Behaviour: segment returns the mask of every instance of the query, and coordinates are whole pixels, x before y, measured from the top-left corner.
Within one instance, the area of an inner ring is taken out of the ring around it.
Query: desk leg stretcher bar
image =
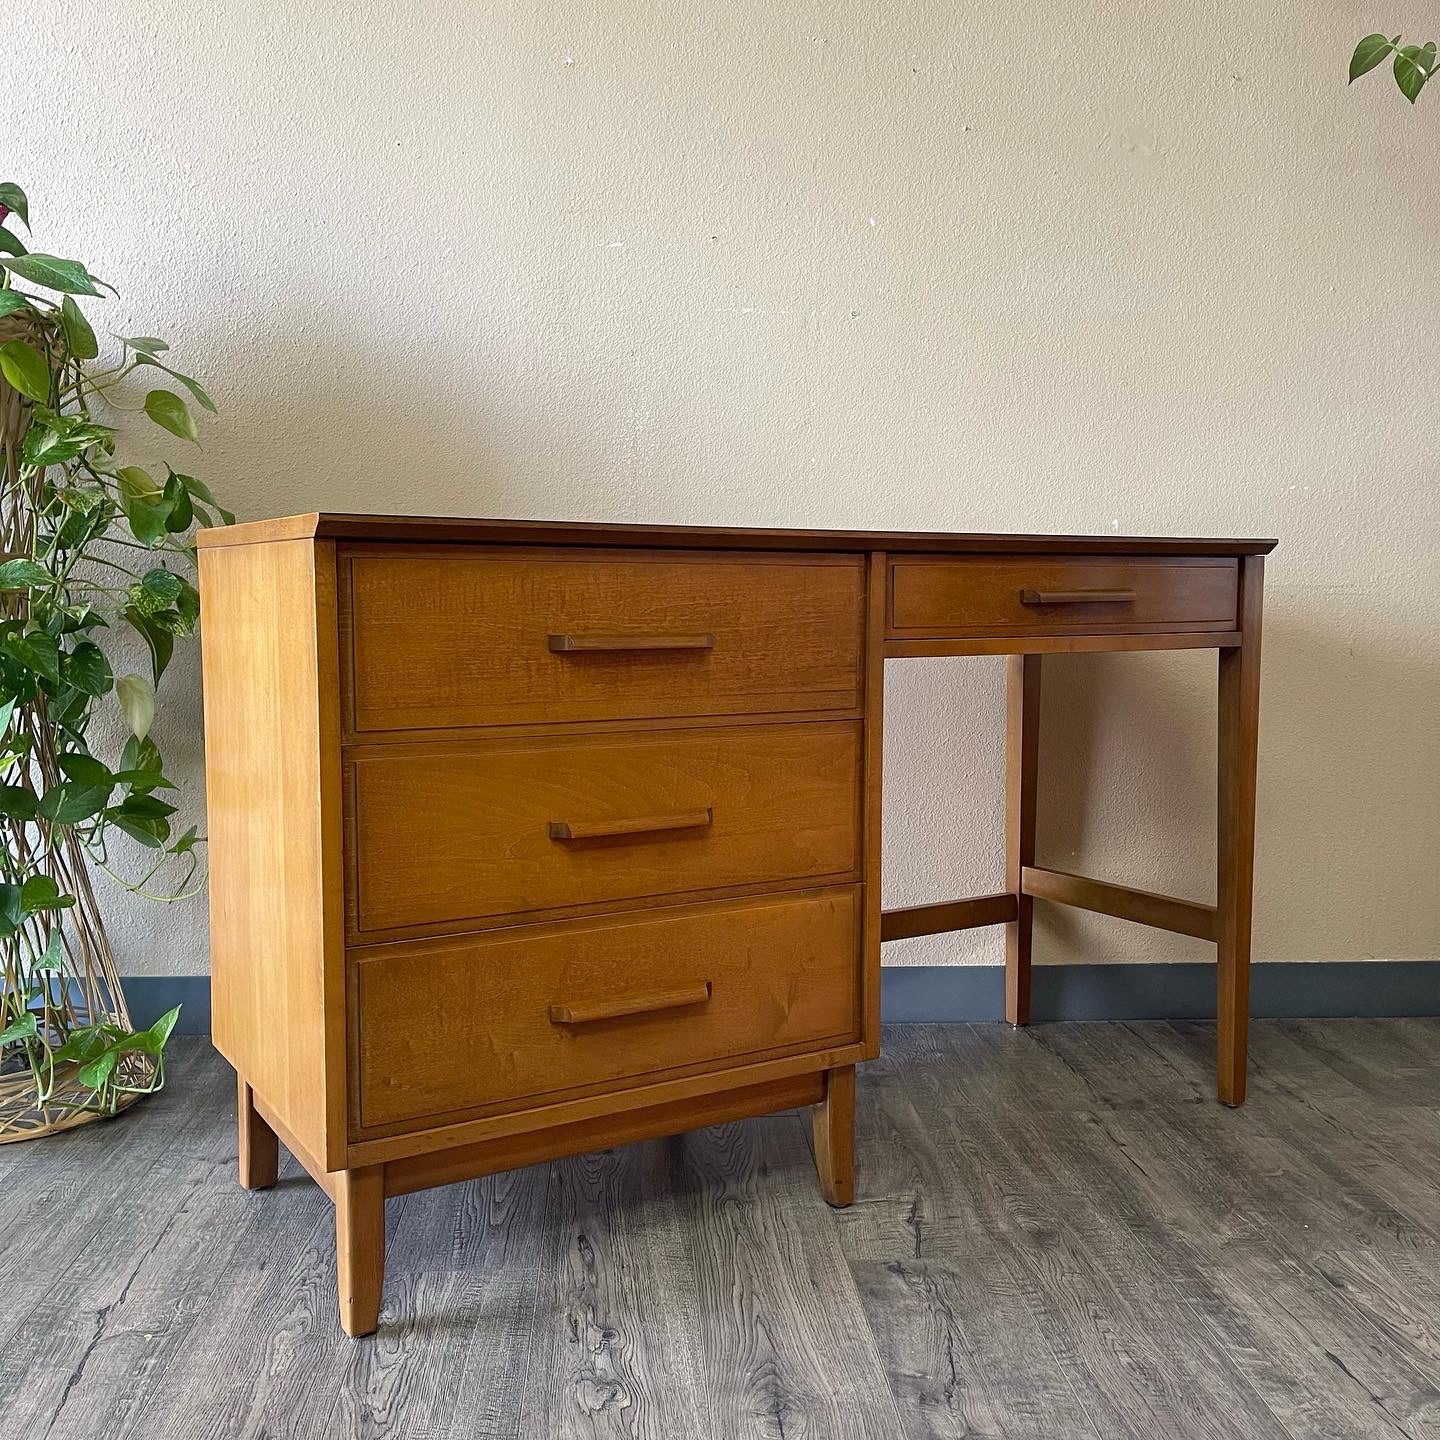
[[[1217,904],[1209,905],[1035,865],[1041,653],[1011,654],[1008,659],[1006,769],[1006,893],[893,909],[882,914],[881,939],[888,941],[997,924],[1006,925],[1005,1015],[1011,1025],[1026,1025],[1030,1017],[1033,902],[1037,899],[1098,913],[1210,942],[1217,946],[1217,1096],[1222,1103],[1235,1107],[1244,1102],[1246,1087],[1263,558],[1247,556],[1239,565],[1239,630],[1232,635],[1209,637],[1219,654],[1219,732],[1217,775]],[[1147,637],[1146,648],[1163,648],[1164,637]],[[1183,637],[1187,649],[1196,639]]]

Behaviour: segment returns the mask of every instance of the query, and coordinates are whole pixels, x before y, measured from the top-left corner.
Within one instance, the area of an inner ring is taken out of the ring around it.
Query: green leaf
[[[76,1074],[81,1083],[92,1090],[99,1091],[105,1086],[119,1061],[120,1055],[118,1048],[107,1048],[94,1059],[81,1066]]]
[[[172,471],[167,480],[162,497],[170,504],[170,512],[166,520],[166,529],[172,533],[182,533],[190,528],[194,518],[191,498],[180,477]]]
[[[34,309],[33,305],[23,293],[12,288],[0,289],[0,318],[21,309]]]
[[[193,632],[199,618],[199,594],[188,581],[162,568],[155,568],[148,572],[142,580],[130,586],[127,593],[128,608],[144,618],[154,627],[174,634],[189,635]]]
[[[61,312],[61,323],[71,353],[78,359],[93,359],[99,355],[98,341],[92,328],[75,301],[69,294],[62,299]]]
[[[67,781],[49,789],[40,801],[40,813],[55,824],[72,825],[91,818],[105,808],[111,789],[109,785],[88,787]]]
[[[0,648],[27,669],[48,680],[58,683],[60,678],[58,645],[54,638],[40,631],[32,631],[28,635],[8,634],[0,644]]]
[[[157,787],[172,789],[178,788],[174,783],[157,772],[136,769],[115,771],[114,777],[117,782],[130,786],[139,794]]]
[[[0,885],[0,917],[10,928],[10,934],[23,918],[23,911],[20,886],[7,882]]]
[[[167,370],[171,376],[185,386],[195,400],[206,410],[212,414],[218,414],[217,408],[213,400],[201,384],[192,377],[174,370]]]
[[[47,875],[38,875],[25,880],[21,892],[21,906],[25,914],[70,908],[75,904],[75,897],[62,893],[54,879]]]
[[[1436,42],[1432,41],[1426,43],[1417,56],[1413,57],[1413,63],[1423,72],[1424,78],[1421,88],[1425,82],[1434,77],[1437,67],[1437,47]]]
[[[55,1062],[84,1060],[92,1058],[108,1044],[107,1039],[101,1026],[94,1025],[75,1028],[63,1044],[53,1052],[52,1058]]]
[[[157,686],[172,657],[174,641],[172,634],[132,606],[127,606],[122,612],[123,617],[145,640],[151,656],[153,683]]]
[[[64,293],[98,296],[97,281],[80,262],[42,254],[33,253],[0,260],[0,266],[21,278],[48,289]]]
[[[61,969],[63,958],[63,939],[59,927],[51,930],[44,951],[32,966],[32,973],[54,972]]]
[[[32,791],[22,786],[3,784],[0,788],[0,813],[12,819],[29,820],[34,819],[38,811],[38,799]]]
[[[157,1018],[149,1028],[148,1033],[159,1046],[163,1047],[168,1040],[178,1022],[181,1006],[177,1005]]]
[[[206,485],[195,477],[184,475],[178,476],[190,494],[215,510],[220,516],[224,524],[232,526],[235,522],[235,515],[220,505]]]
[[[183,400],[171,392],[162,390],[152,390],[147,394],[144,404],[145,412],[157,425],[180,438],[196,442],[198,437],[193,418]]]
[[[87,695],[98,697],[108,692],[113,682],[111,667],[102,650],[91,641],[83,640],[61,659],[61,676],[64,681]]]
[[[122,752],[121,765],[126,772],[139,771],[159,775],[163,768],[161,756],[153,740],[132,738],[126,744]]]
[[[200,610],[200,598],[198,592],[189,581],[182,580],[182,588],[180,596],[176,600],[175,607],[179,622],[176,628],[176,632],[187,636],[193,633],[199,620]]]
[[[192,396],[202,407],[211,413],[218,413],[214,402],[201,385],[195,379],[164,364],[152,355],[141,353],[136,356],[137,364],[151,365],[161,370],[186,387]]]
[[[117,508],[107,495],[97,490],[84,490],[68,487],[57,492],[66,512],[54,534],[54,544],[58,547],[77,549],[107,530]]]
[[[17,236],[7,229],[0,227],[0,254],[7,254],[17,256],[23,256],[28,253],[27,249]]]
[[[134,337],[118,337],[124,345],[142,355],[151,356],[168,351],[169,347],[168,342],[156,337],[136,336]]]
[[[155,1020],[145,1033],[158,1048],[163,1048],[173,1031],[177,1022],[181,1007],[177,1005]]]
[[[1392,40],[1381,34],[1373,34],[1365,37],[1359,41],[1350,62],[1349,71],[1349,84],[1358,78],[1378,66],[1396,47],[1399,37]]]
[[[139,499],[156,500],[161,496],[161,487],[143,467],[135,466],[127,466],[117,469],[116,475],[123,494]]]
[[[113,814],[108,817],[112,824],[149,849],[163,849],[169,830],[168,823],[162,819],[151,819]]]
[[[14,339],[0,347],[0,372],[13,388],[29,398],[42,404],[48,401],[50,386],[50,373],[45,357],[25,341]]]
[[[166,534],[165,523],[168,513],[168,507],[161,507],[137,500],[128,500],[123,503],[127,521],[136,540],[147,548],[152,548]]]
[[[165,533],[170,507],[162,498],[162,493],[153,478],[140,466],[126,466],[117,471],[122,506],[133,535],[146,547],[153,547]]]
[[[162,819],[176,813],[176,807],[152,795],[144,794],[130,794],[116,810],[127,818]]]
[[[29,229],[28,200],[26,195],[19,185],[12,182],[0,182],[0,204],[19,217],[23,224]]]
[[[83,740],[92,698],[71,686],[62,686],[58,694],[50,699],[47,711],[47,718],[55,732],[65,738],[77,741]]]
[[[0,1046],[18,1041],[35,1037],[38,1033],[35,1013],[29,1011],[0,1031]]]
[[[112,436],[114,432],[110,427],[96,423],[79,414],[56,414],[43,405],[36,405],[34,413],[34,420],[25,439],[23,455],[26,464],[39,468],[71,459]]]
[[[147,734],[153,721],[155,710],[155,698],[153,689],[145,677],[135,674],[126,674],[115,680],[116,695],[130,730],[137,739],[143,740]]]
[[[0,565],[0,590],[9,591],[24,589],[47,589],[54,583],[55,577],[36,562],[24,558],[7,561]]]
[[[176,854],[186,854],[191,852],[199,839],[196,827],[192,826],[171,846],[171,853]]]
[[[125,745],[121,759],[122,768],[115,776],[116,780],[127,785],[136,793],[144,793],[159,787],[174,789],[175,785],[163,776],[162,758],[152,739],[132,737]]]
[[[1434,64],[1434,51],[1433,46],[1428,53],[1418,45],[1406,45],[1396,53],[1393,70],[1397,86],[1410,102],[1414,104],[1428,79]]]
[[[32,423],[25,435],[22,450],[22,459],[26,466],[37,471],[52,465],[59,465],[80,455],[91,442],[70,440],[44,424]]]
[[[60,754],[57,759],[60,768],[67,778],[80,784],[93,787],[114,785],[114,778],[108,767],[90,755],[77,751],[69,751]]]
[[[173,605],[181,593],[183,583],[181,578],[162,567],[156,567],[146,572],[140,581],[130,586],[128,592],[129,603],[142,614],[149,616]]]
[[[127,1051],[141,1051],[158,1058],[175,1027],[181,1007],[177,1006],[158,1018],[145,1030],[136,1032],[123,1041],[120,1048]]]

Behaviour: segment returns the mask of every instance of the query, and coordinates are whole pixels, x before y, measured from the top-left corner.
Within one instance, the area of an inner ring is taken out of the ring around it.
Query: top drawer
[[[661,552],[495,550],[389,547],[384,552],[354,550],[344,556],[350,727],[353,732],[851,709],[862,703],[863,562],[860,556],[756,556],[737,559]]]
[[[1217,630],[1234,629],[1237,612],[1237,565],[1233,559],[1131,559],[1044,557],[951,558],[895,558],[891,564],[888,632],[893,635],[974,637]]]

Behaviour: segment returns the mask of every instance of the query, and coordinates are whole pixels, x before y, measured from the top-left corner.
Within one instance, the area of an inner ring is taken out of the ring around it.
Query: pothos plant
[[[1433,40],[1423,44],[1403,43],[1400,35],[1390,38],[1377,33],[1365,37],[1358,42],[1350,63],[1349,83],[1374,69],[1393,56],[1392,72],[1398,88],[1413,105],[1428,81],[1435,74],[1437,66],[1437,44]]]
[[[171,901],[194,892],[200,839],[194,828],[172,834],[171,781],[150,731],[158,687],[179,638],[193,635],[200,611],[193,575],[193,527],[234,521],[201,480],[176,470],[124,462],[119,428],[129,414],[143,415],[170,442],[196,443],[195,408],[213,413],[215,404],[197,381],[170,366],[166,342],[149,336],[116,337],[102,346],[85,308],[112,289],[78,261],[27,250],[30,221],[27,197],[17,184],[2,183],[0,193],[0,433],[4,448],[0,493],[0,825],[6,843],[0,851],[0,1138],[5,1138],[5,1081],[28,1086],[31,1114],[70,1109],[107,1112],[163,1084],[163,1051],[179,1010],[138,1031],[129,1023],[89,882],[89,869],[106,873],[134,893]],[[149,672],[114,675],[115,637],[127,630],[140,637]],[[118,731],[129,734],[118,755],[97,753],[91,735]],[[123,833],[150,857],[136,868],[134,848],[114,844]],[[106,707],[119,707],[110,724],[96,724]]]

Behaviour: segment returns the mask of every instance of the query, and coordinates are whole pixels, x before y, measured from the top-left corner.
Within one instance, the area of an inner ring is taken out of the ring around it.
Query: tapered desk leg
[[[385,1250],[383,1165],[336,1172],[335,1212],[339,1309],[342,1327],[352,1338],[371,1334],[377,1329],[383,1282]]]
[[[255,1109],[252,1089],[243,1077],[237,1077],[238,1176],[241,1186],[248,1190],[261,1190],[274,1186],[278,1178],[279,1146],[277,1135]]]
[[[854,1196],[854,1137],[855,1069],[852,1065],[827,1071],[825,1098],[812,1111],[815,1160],[823,1196],[830,1206],[843,1207],[852,1204]]]
[[[1016,897],[1017,917],[1006,925],[1006,1019],[1013,1025],[1027,1025],[1030,1015],[1033,900],[1022,892],[1022,869],[1034,864],[1041,666],[1040,655],[1009,656],[1007,678],[1006,812],[1006,887]]]
[[[1232,1107],[1244,1102],[1246,1091],[1256,778],[1258,733],[1263,557],[1248,557],[1241,562],[1241,646],[1219,652],[1219,719],[1217,817],[1217,1097]]]

